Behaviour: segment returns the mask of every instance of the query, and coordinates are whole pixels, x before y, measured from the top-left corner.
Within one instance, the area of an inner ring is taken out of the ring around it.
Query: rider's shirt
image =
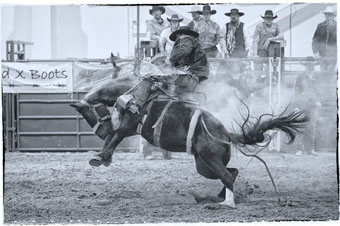
[[[197,76],[200,82],[207,79],[209,74],[209,70],[208,61],[206,55],[204,51],[201,47],[198,39],[187,35],[181,35],[175,42],[174,47],[171,53],[170,60],[174,67],[182,67],[187,68],[193,74]]]

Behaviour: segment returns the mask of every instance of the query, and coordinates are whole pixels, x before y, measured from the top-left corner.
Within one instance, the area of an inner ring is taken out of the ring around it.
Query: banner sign
[[[40,63],[15,63],[3,62],[2,65],[2,89],[3,93],[70,93],[73,91],[72,76],[72,63],[58,63],[54,62]]]
[[[74,61],[76,62],[44,62],[34,63],[27,62],[23,63],[7,62],[2,62],[2,87],[4,93],[62,93],[83,92],[87,92],[99,84],[112,80],[114,70],[111,64],[88,63]],[[231,77],[225,75],[228,71],[232,70],[223,62],[210,60],[210,70],[209,81],[222,80]],[[123,61],[117,62],[117,66],[120,68],[119,77],[130,76],[134,76],[135,68],[134,61],[127,60]],[[157,66],[149,62],[143,61],[141,62],[139,74],[142,75],[159,75],[163,73]],[[166,74],[170,74],[175,72],[171,71],[166,71]],[[232,73],[233,76],[240,73]],[[178,74],[179,70],[174,73]]]
[[[74,68],[73,72],[73,76],[74,92],[87,92],[93,87],[100,83],[111,80],[113,76],[113,72],[114,72],[112,64],[92,64],[80,62],[75,62],[73,66]],[[119,76],[133,75],[134,71],[134,61],[118,62],[117,65],[120,69]]]

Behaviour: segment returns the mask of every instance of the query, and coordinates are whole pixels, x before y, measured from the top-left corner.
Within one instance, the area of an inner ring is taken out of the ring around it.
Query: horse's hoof
[[[150,156],[146,156],[145,159],[148,160],[153,160],[155,158],[153,156],[149,155]]]
[[[103,165],[103,161],[101,157],[97,155],[93,157],[89,162],[90,165],[92,166],[99,167],[102,163]]]
[[[218,210],[224,207],[221,205],[214,204],[208,203],[210,204],[205,204],[204,207],[204,209],[213,210]]]
[[[224,202],[219,203],[219,205],[225,206],[233,209],[236,209],[236,207],[235,203],[228,202],[228,203],[224,201]]]
[[[110,166],[112,162],[112,158],[110,158],[110,159],[106,161],[102,161],[103,165],[106,167]]]

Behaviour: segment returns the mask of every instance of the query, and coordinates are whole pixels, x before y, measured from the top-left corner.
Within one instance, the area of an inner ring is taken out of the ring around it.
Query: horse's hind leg
[[[232,174],[233,178],[233,181],[234,183],[238,174],[238,170],[235,168],[227,168],[228,171]],[[221,191],[218,195],[218,197],[225,199],[226,189],[224,186]]]
[[[197,150],[198,153],[201,158],[207,165],[223,183],[226,189],[225,190],[225,200],[221,203],[220,204],[228,206],[232,208],[236,208],[235,202],[234,201],[233,186],[234,178],[232,173],[227,169],[223,160],[225,158],[225,154],[229,155],[227,156],[228,162],[230,158],[230,152],[226,152],[225,150],[225,146],[221,145],[209,145],[210,150],[207,147],[203,148],[200,149],[202,150]]]

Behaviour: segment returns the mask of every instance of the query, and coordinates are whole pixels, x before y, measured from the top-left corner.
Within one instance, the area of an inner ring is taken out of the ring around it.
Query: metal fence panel
[[[17,112],[5,110],[7,119],[5,122],[10,124],[11,115],[18,120],[15,126],[18,140],[15,150],[22,151],[77,151],[100,150],[102,149],[104,142],[94,134],[92,130],[79,113],[74,110],[69,104],[77,101],[84,96],[84,93],[62,94],[59,93],[55,94],[17,94],[14,100],[8,101],[5,99],[6,104],[16,104]],[[134,151],[139,148],[139,137],[135,137],[127,138],[119,145],[117,149]],[[7,128],[6,139],[6,143],[10,142],[11,136],[10,132]],[[6,97],[15,95],[9,93]],[[6,146],[11,147],[7,143]],[[7,125],[8,129],[11,126]]]

